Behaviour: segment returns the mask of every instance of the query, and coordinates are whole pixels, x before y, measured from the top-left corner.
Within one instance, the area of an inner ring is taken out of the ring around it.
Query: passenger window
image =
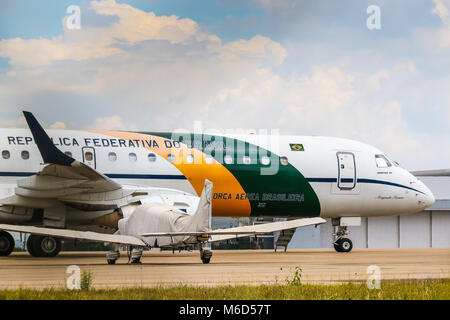
[[[261,159],[261,163],[264,165],[269,165],[270,163],[270,158],[267,156],[263,156]]]
[[[86,152],[85,155],[85,160],[88,161],[92,161],[93,159],[93,153],[91,152]]]
[[[132,162],[136,162],[137,160],[137,155],[134,153],[129,153],[129,161]]]
[[[186,157],[186,163],[191,164],[194,162],[194,156],[192,154],[188,154]]]
[[[287,166],[289,162],[288,163],[288,158],[286,156],[282,156],[281,158],[280,156],[280,162],[283,166]]]
[[[28,160],[30,156],[28,151],[22,151],[21,154],[22,159],[27,160]]]
[[[151,162],[155,162],[156,160],[156,155],[153,153],[149,153],[148,156],[148,160]]]
[[[65,154],[66,155],[72,158],[72,153],[70,151],[66,151]]]
[[[171,154],[168,154],[167,156],[167,160],[171,163],[175,162],[175,155]]]
[[[247,165],[251,164],[251,158],[248,156],[243,156],[243,163]]]
[[[207,154],[205,158],[206,163],[208,164],[212,164],[214,159],[212,155]]]
[[[391,164],[385,156],[381,155],[375,155],[375,158],[377,167],[382,168],[390,167],[392,166]]]
[[[233,162],[233,157],[230,155],[225,155],[224,160],[225,163],[228,164],[232,164]]]
[[[10,152],[7,150],[3,150],[2,153],[2,158],[5,159],[9,159],[10,157]]]
[[[109,161],[114,162],[117,160],[117,156],[116,153],[112,152],[111,151],[108,155]]]

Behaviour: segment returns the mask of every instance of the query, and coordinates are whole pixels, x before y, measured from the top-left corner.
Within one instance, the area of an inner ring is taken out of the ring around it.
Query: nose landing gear
[[[349,252],[352,250],[353,246],[352,241],[349,239],[344,237],[349,234],[349,231],[347,230],[347,226],[337,226],[337,230],[334,234],[335,240],[333,244],[336,251],[339,252]]]
[[[338,239],[334,244],[334,247],[337,252],[349,252],[352,250],[353,246],[352,242],[350,239],[346,238],[340,238],[342,239]]]

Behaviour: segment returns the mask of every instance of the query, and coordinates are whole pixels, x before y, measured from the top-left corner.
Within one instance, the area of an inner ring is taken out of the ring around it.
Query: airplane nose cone
[[[428,208],[432,206],[435,202],[435,198],[432,192],[431,191],[426,195],[426,199],[425,202],[426,208]]]
[[[423,193],[421,201],[423,206],[424,206],[424,209],[431,207],[435,202],[435,198],[433,194],[429,188],[424,184],[421,181],[420,183],[420,189]]]

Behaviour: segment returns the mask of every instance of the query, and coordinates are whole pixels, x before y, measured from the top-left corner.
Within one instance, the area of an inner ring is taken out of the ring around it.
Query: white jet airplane
[[[56,256],[61,249],[61,239],[78,239],[116,244],[116,249],[107,253],[107,263],[114,264],[119,256],[117,245],[125,245],[135,248],[132,252],[133,262],[139,262],[143,247],[165,247],[174,248],[199,245],[202,262],[209,263],[212,254],[208,247],[210,242],[262,234],[324,223],[324,218],[331,218],[334,228],[334,246],[337,252],[350,252],[353,246],[351,240],[346,238],[348,226],[360,225],[362,217],[408,214],[422,211],[434,203],[433,194],[422,182],[374,147],[351,140],[325,137],[234,135],[140,132],[51,130],[45,131],[30,112],[24,112],[29,129],[0,129],[0,237],[0,256],[8,256],[14,248],[14,240],[7,231],[29,233],[27,248],[31,256],[44,257]],[[238,217],[276,217],[288,220],[258,225],[216,230],[211,230],[211,216]]]

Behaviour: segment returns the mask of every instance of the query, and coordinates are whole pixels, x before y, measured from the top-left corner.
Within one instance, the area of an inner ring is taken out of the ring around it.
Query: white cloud
[[[197,40],[211,39],[199,32],[197,24],[192,19],[180,19],[176,16],[157,16],[151,12],[145,12],[126,4],[119,4],[113,0],[95,1],[90,2],[90,8],[100,15],[111,15],[120,17],[118,21],[102,28],[83,27],[79,30],[70,30],[64,27],[64,34],[50,39],[22,39],[18,38],[2,40],[0,44],[0,57],[9,58],[12,65],[36,66],[49,64],[55,61],[68,60],[81,61],[91,59],[100,59],[124,52],[116,45],[123,44],[128,45],[147,40],[166,40],[172,43],[184,43],[193,38]],[[67,16],[63,20],[63,26],[65,27]]]
[[[228,43],[223,46],[218,48],[222,58],[234,60],[237,59],[246,58],[263,60],[267,60],[276,64],[281,64],[285,59],[287,54],[285,49],[278,43],[273,41],[269,38],[258,35],[248,40],[239,39],[241,40]]]
[[[409,63],[394,66],[391,70],[382,69],[368,77],[364,74],[353,74],[336,67],[326,68],[316,68],[309,74],[296,76],[286,79],[264,69],[237,81],[236,86],[220,90],[214,100],[209,103],[209,114],[208,123],[215,127],[223,127],[226,119],[233,119],[232,123],[233,127],[277,128],[284,134],[318,135],[347,137],[374,145],[393,157],[400,160],[409,167],[413,167],[434,157],[436,153],[426,139],[417,135],[405,120],[404,107],[400,101],[394,99],[388,100],[378,96],[381,81],[393,82],[398,80],[391,77],[392,70],[405,69]],[[417,155],[417,150],[424,151]],[[411,75],[400,73],[407,77]],[[408,155],[415,154],[413,158]]]
[[[390,78],[390,74],[389,73],[386,69],[382,69],[374,74],[369,76],[368,80],[368,84],[373,88],[378,89],[380,89],[383,81]]]
[[[416,36],[424,48],[429,51],[433,53],[442,53],[447,51],[450,47],[450,19],[448,9],[450,6],[450,0],[433,0],[434,6],[431,13],[437,15],[441,19],[442,25],[440,28],[434,29],[429,28],[425,29],[420,29],[416,31]]]
[[[436,6],[432,9],[432,13],[438,15],[444,24],[448,24],[448,16],[449,16],[447,7],[450,3],[448,0],[447,1],[443,0],[433,0],[433,2],[435,5]],[[443,3],[445,2],[446,4]]]
[[[115,115],[115,116],[96,118],[94,122],[89,124],[84,128],[86,129],[97,130],[113,130],[130,131],[137,130],[135,126],[131,124],[127,123],[125,123],[123,119],[119,116]]]
[[[60,121],[56,121],[56,122],[49,126],[48,128],[51,129],[66,129],[67,127],[65,123]]]
[[[18,118],[8,119],[0,119],[0,127],[7,128],[23,128],[27,127],[27,124],[25,118],[22,116]]]
[[[82,27],[78,30],[70,30],[64,27],[64,34],[50,39],[24,39],[18,38],[1,40],[0,45],[0,57],[9,58],[12,65],[35,66],[47,65],[53,62],[66,60],[83,61],[91,59],[102,59],[115,55],[126,54],[127,48],[143,41],[157,40],[166,41],[172,44],[191,45],[197,43],[203,43],[212,53],[216,53],[228,59],[241,56],[253,59],[269,60],[276,64],[282,63],[287,53],[280,44],[266,37],[258,35],[249,40],[243,40],[222,44],[220,38],[213,34],[204,33],[195,21],[188,18],[182,19],[174,15],[168,16],[157,16],[152,12],[146,12],[126,4],[119,4],[114,0],[90,1],[90,8],[99,15],[118,16],[118,21],[102,27]],[[65,27],[67,16],[63,20],[63,26]]]

